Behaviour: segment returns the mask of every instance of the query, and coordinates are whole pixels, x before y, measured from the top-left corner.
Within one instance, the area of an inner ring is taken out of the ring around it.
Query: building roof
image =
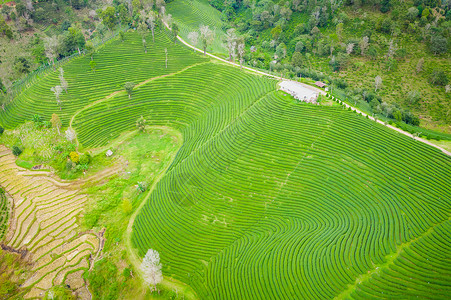
[[[316,84],[314,85],[318,85],[317,86],[322,88],[326,86],[326,84],[322,82],[318,81],[314,83]]]

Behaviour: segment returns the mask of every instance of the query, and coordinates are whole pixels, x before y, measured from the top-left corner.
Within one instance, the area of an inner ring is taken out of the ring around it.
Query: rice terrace
[[[152,0],[38,1],[0,1],[0,299],[451,299],[451,86],[451,1],[405,0],[338,1],[216,0]]]

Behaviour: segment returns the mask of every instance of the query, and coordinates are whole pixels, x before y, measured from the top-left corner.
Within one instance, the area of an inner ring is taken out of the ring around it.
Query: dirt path
[[[445,155],[451,156],[451,152],[447,151],[447,150],[424,139],[414,136],[408,132],[406,132],[398,128],[385,123],[379,120],[377,120],[378,123],[383,125],[400,133],[410,137],[416,140],[436,148],[442,151]],[[292,80],[277,76],[245,66],[242,66],[242,70],[243,69],[262,75],[271,77],[279,80],[283,80],[292,81]],[[210,53],[206,52],[206,55],[210,57],[223,62],[237,67],[241,67],[239,64],[232,62],[214,55]],[[179,36],[176,37],[181,43],[194,50],[201,53],[204,53],[203,50],[197,48],[191,45],[184,40]],[[325,94],[323,90],[318,89],[309,85],[295,81],[295,82],[300,84],[309,89]],[[351,107],[351,109],[357,111],[355,112],[362,113],[365,117],[367,114],[353,107],[337,98],[336,99],[347,107]],[[170,31],[168,24],[164,22],[164,24]],[[372,116],[369,116],[370,119],[375,120]]]
[[[124,234],[125,245],[128,252],[130,261],[133,265],[135,269],[139,274],[141,279],[143,278],[140,267],[142,260],[137,253],[137,249],[133,247],[131,240],[131,236],[133,228],[133,224],[137,216],[141,210],[148,201],[153,191],[170,166],[168,163],[168,166],[160,172],[154,180],[152,186],[148,189],[145,197],[140,204],[138,208],[134,211],[129,220],[127,228]],[[186,299],[196,299],[198,298],[193,290],[187,285],[179,281],[169,277],[164,277],[163,282],[159,285],[168,290],[176,290],[180,293],[183,294]],[[183,137],[181,133],[175,129],[168,127],[164,127],[165,133],[176,137],[180,148],[183,143]],[[175,150],[168,161],[172,162],[175,158],[177,152]],[[157,126],[152,126],[152,128],[158,128],[163,129],[163,127]]]

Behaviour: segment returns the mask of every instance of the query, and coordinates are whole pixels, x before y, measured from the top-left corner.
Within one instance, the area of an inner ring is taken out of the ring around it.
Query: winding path
[[[380,120],[377,120],[373,117],[368,115],[369,119],[373,120],[387,127],[416,140],[438,149],[448,156],[451,156],[451,152],[424,139],[414,136],[408,132],[402,130],[398,128],[391,125],[387,124]],[[207,52],[205,54],[210,57],[215,59],[237,67],[262,75],[271,77],[279,80],[283,80],[292,81],[292,80],[277,76],[258,70],[245,66],[241,66],[238,64],[219,57]],[[203,50],[197,48],[188,43],[179,36],[177,38],[181,43],[194,50],[201,53],[204,53]],[[355,111],[362,114],[363,116],[367,116],[367,114],[354,107],[353,107],[337,98],[333,97],[332,98],[337,100],[341,103]],[[324,91],[311,86],[306,84],[294,81],[306,87],[324,94]],[[162,22],[170,31],[171,29],[166,22]]]

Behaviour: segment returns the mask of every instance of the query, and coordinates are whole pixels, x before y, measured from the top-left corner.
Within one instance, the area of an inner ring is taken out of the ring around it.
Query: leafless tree
[[[236,41],[237,37],[235,28],[231,28],[227,30],[226,35],[227,48],[229,55],[229,61],[233,60],[232,59],[232,52],[235,51],[236,45]]]
[[[155,250],[149,249],[144,258],[141,265],[141,269],[143,273],[144,281],[148,284],[152,286],[152,291],[156,289],[156,285],[162,281],[163,277],[161,269],[162,267],[160,260],[159,253]]]
[[[245,50],[245,46],[244,42],[240,42],[242,43],[239,43],[237,47],[238,51],[239,60],[240,64],[240,68],[242,69],[243,64],[244,60]]]
[[[63,68],[59,68],[60,74],[59,73],[60,84],[63,90],[67,93],[68,84],[64,77],[64,72]]]
[[[420,58],[420,59],[417,64],[416,69],[416,73],[420,73],[423,69],[424,62],[424,58]]]
[[[61,109],[61,103],[60,96],[63,90],[64,89],[60,86],[58,85],[56,86],[51,88],[50,90],[54,93],[56,100],[56,101],[60,108],[61,111],[62,107]]]
[[[54,36],[44,38],[44,44],[45,54],[49,61],[50,62],[54,65],[56,56],[58,51],[59,41],[58,37],[54,35]]]
[[[380,88],[382,84],[382,80],[381,75],[380,77],[379,75],[375,77],[375,92]]]
[[[354,43],[349,43],[346,48],[346,51],[348,55],[352,53],[354,48]]]
[[[197,45],[199,37],[199,33],[194,31],[188,34],[188,38],[193,46],[196,47],[197,47]],[[195,49],[192,50],[195,51]]]
[[[370,37],[366,36],[364,37],[363,37],[360,43],[361,53],[362,57],[363,56],[369,45],[369,38]]]
[[[201,25],[200,28],[200,38],[203,46],[204,54],[205,56],[206,54],[206,50],[209,45],[213,42],[215,36],[213,31],[210,29],[208,25]]]

